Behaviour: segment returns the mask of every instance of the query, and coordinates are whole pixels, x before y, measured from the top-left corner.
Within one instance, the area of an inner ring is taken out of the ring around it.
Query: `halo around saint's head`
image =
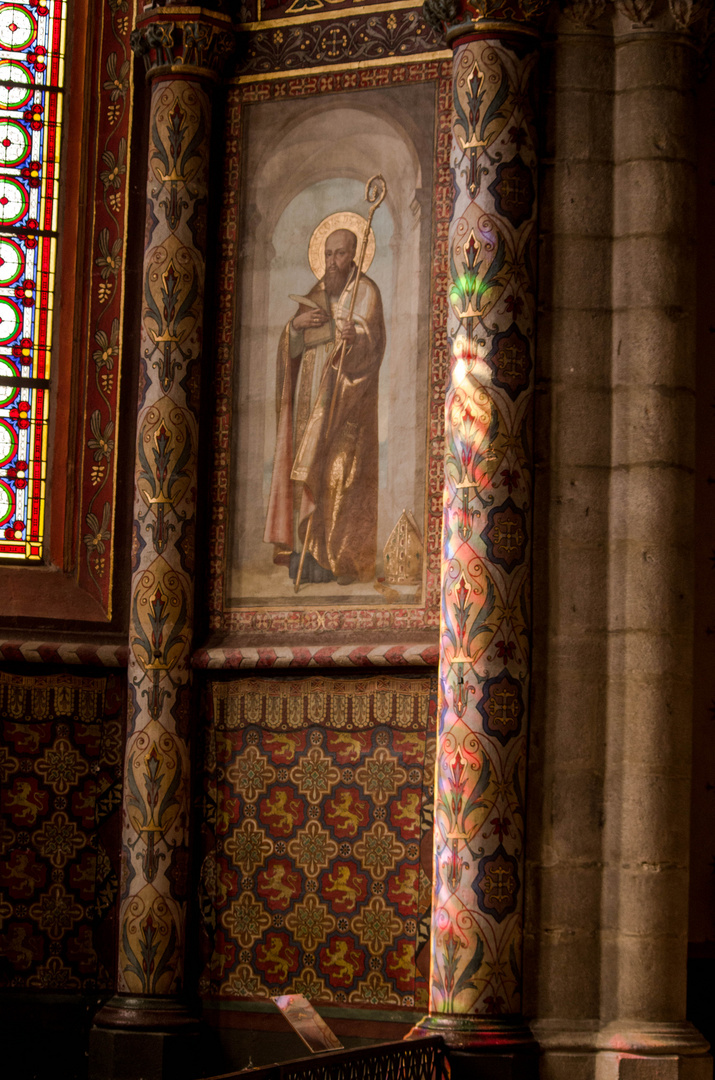
[[[325,272],[325,242],[331,234],[339,230],[344,229],[351,231],[357,236],[357,257],[359,257],[360,247],[367,223],[366,219],[356,213],[346,211],[331,214],[321,221],[314,231],[309,242],[308,257],[311,269],[317,279],[321,279]],[[376,247],[374,233],[371,227],[362,269],[363,273],[367,271],[374,257]]]

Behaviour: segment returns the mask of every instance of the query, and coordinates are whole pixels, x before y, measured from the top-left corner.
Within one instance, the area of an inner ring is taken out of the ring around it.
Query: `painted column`
[[[530,541],[532,526],[532,432],[535,311],[537,157],[534,88],[539,39],[532,21],[545,5],[487,4],[479,9],[435,4],[430,13],[454,47],[454,70],[451,165],[455,196],[451,223],[448,329],[451,345],[451,376],[446,395],[446,424],[440,668],[440,719],[435,814],[430,1015],[415,1031],[440,1031],[453,1047],[473,1055],[501,1055],[500,1076],[523,1075],[534,1040],[521,1018],[525,783],[530,652]]]
[[[96,1022],[116,1026],[165,1026],[184,1021],[180,996],[183,984],[189,853],[191,693],[189,660],[193,632],[199,400],[202,361],[206,223],[211,115],[209,89],[233,43],[229,18],[200,8],[166,6],[147,10],[132,36],[133,51],[144,58],[151,86],[146,217],[141,320],[141,354],[136,447],[129,656],[129,711],[124,784],[124,818],[117,996]]]

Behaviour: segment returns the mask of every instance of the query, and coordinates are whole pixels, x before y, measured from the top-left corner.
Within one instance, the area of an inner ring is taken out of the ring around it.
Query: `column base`
[[[176,998],[155,996],[147,997],[119,994],[111,998],[94,1017],[94,1025],[102,1028],[123,1029],[129,1028],[168,1031],[198,1029],[200,1021],[188,1008],[186,1004]]]
[[[127,997],[118,995],[109,1001],[96,1015],[89,1039],[89,1080],[192,1080],[203,1075],[203,1042],[199,1021],[184,1004],[174,999]]]
[[[533,1022],[532,1029],[541,1049],[541,1075],[544,1080],[713,1080],[713,1060],[708,1052],[709,1044],[689,1022],[667,1023],[642,1023],[614,1022],[599,1028],[598,1023],[586,1021],[574,1026],[573,1021],[542,1020]]]
[[[615,1021],[602,1028],[598,1036],[599,1051],[595,1080],[712,1080],[713,1064],[708,1043],[692,1024],[687,1022],[673,1023],[632,1023]]]
[[[505,1019],[451,1015],[437,1015],[424,1017],[405,1038],[414,1038],[427,1035],[442,1035],[448,1048],[453,1080],[505,1080],[535,1080],[538,1075],[538,1046],[529,1028],[519,1016]]]

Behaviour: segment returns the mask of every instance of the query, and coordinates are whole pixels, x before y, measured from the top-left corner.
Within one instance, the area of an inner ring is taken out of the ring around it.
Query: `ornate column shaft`
[[[515,1075],[514,1053],[534,1047],[528,1028],[521,1022],[524,799],[530,647],[530,544],[532,501],[532,424],[535,309],[537,151],[535,125],[534,84],[538,37],[531,20],[542,5],[487,4],[472,8],[431,11],[455,49],[451,164],[455,198],[450,228],[451,285],[447,320],[452,353],[451,380],[447,388],[440,670],[440,721],[435,808],[435,879],[433,899],[430,1015],[417,1029],[442,1032],[454,1048],[504,1055],[504,1075]]]
[[[146,224],[141,319],[141,365],[136,446],[129,670],[129,711],[125,767],[123,847],[118,968],[118,995],[97,1019],[100,1024],[154,1027],[186,1022],[178,1001],[183,985],[190,815],[190,654],[193,626],[199,399],[202,356],[206,220],[211,112],[209,88],[233,43],[229,18],[200,9],[167,5],[146,12],[131,38],[135,53],[144,57],[151,88]]]

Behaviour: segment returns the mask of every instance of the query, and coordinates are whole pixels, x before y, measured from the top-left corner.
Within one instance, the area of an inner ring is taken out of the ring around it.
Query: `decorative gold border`
[[[160,21],[174,21],[177,17],[185,16],[205,22],[209,21],[219,23],[224,23],[228,27],[231,23],[231,16],[218,11],[210,10],[200,5],[173,5],[165,9],[155,7],[145,9],[137,18],[137,23]]]
[[[226,145],[233,148],[226,157],[220,234],[223,255],[219,275],[216,400],[215,408],[210,587],[209,591],[210,647],[201,651],[199,666],[253,666],[242,645],[249,643],[258,652],[261,666],[266,666],[265,649],[280,655],[282,667],[292,654],[291,666],[316,665],[330,640],[330,649],[349,650],[348,664],[404,665],[409,642],[419,642],[420,653],[430,657],[429,641],[437,642],[439,622],[439,573],[442,511],[443,393],[449,359],[446,335],[448,273],[447,231],[451,204],[449,161],[452,65],[450,52],[315,69],[234,79],[228,95]],[[226,609],[224,595],[228,550],[226,525],[229,502],[231,428],[235,377],[234,365],[236,253],[241,239],[240,209],[242,108],[245,104],[286,97],[303,98],[325,92],[328,77],[331,93],[386,88],[413,83],[433,83],[435,95],[434,171],[435,181],[431,238],[434,272],[430,285],[430,344],[427,428],[424,434],[426,458],[425,545],[425,583],[422,601],[415,604],[344,604],[334,608],[290,607],[290,600],[270,607]],[[308,634],[313,644],[304,644]]]
[[[119,464],[122,376],[123,370],[126,256],[130,203],[128,182],[132,165],[131,134],[134,114],[134,57],[129,44],[129,29],[134,23],[135,4],[131,3],[126,13],[117,12],[108,0],[101,6],[99,38],[101,45],[95,76],[97,108],[93,138],[94,172],[92,176],[91,218],[89,225],[89,249],[94,253],[93,266],[85,283],[88,292],[86,324],[83,328],[84,348],[84,380],[81,419],[84,441],[78,472],[78,490],[80,501],[76,543],[79,580],[90,593],[101,590],[107,621],[111,621],[114,607],[116,498]],[[108,568],[102,573],[92,566],[92,554],[83,539],[89,527],[87,515],[93,513],[101,521],[101,510],[95,504],[95,491],[88,475],[95,460],[88,441],[91,412],[98,408],[103,411],[104,400],[96,395],[91,381],[98,376],[92,361],[98,329],[110,337],[113,318],[118,320],[116,355],[113,371],[112,411],[102,417],[102,425],[113,424],[114,449],[111,466],[109,539],[106,544]],[[118,215],[120,227],[110,241],[121,240],[121,269],[117,276],[114,294],[100,300],[97,294],[100,281],[97,268],[98,237],[102,227],[111,226],[104,200],[106,193],[100,175],[103,165],[102,154],[110,150],[118,155],[119,143],[125,139],[124,173],[120,191],[123,205]],[[115,58],[115,71],[128,62],[126,77],[126,108],[116,124],[112,122],[107,111],[113,101],[108,64],[111,55]],[[123,39],[116,37],[120,22],[124,29]],[[119,52],[118,43],[124,46],[124,54]]]
[[[344,17],[354,17],[361,14],[387,12],[411,9],[421,11],[421,5],[415,4],[413,0],[398,0],[394,3],[364,4],[358,7],[343,8],[299,15],[273,20],[260,21],[261,5],[258,1],[259,21],[250,23],[238,24],[237,30],[247,32],[253,32],[267,29],[311,23]]]
[[[265,73],[259,73],[242,76],[235,76],[227,81],[229,86],[237,86],[250,83],[275,81],[299,78],[305,76],[334,74],[346,71],[352,72],[379,68],[412,66],[414,64],[451,61],[452,57],[452,49],[447,49],[438,51],[415,54],[407,60],[403,57],[391,57],[360,61],[350,68],[343,62],[332,65],[323,65],[310,68],[302,68],[294,72],[280,71]]]

